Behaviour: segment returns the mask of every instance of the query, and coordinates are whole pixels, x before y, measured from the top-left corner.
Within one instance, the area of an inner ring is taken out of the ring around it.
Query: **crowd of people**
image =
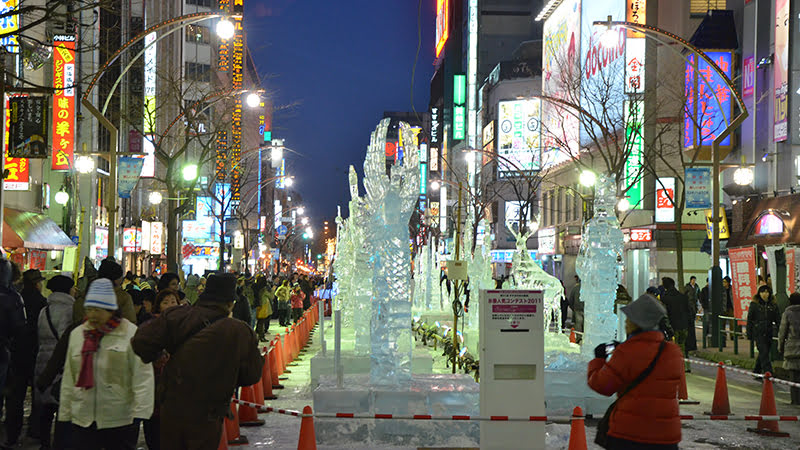
[[[259,381],[263,364],[259,343],[267,340],[273,317],[282,328],[299,319],[311,305],[314,290],[322,280],[296,274],[280,278],[261,274],[212,274],[205,276],[189,275],[184,281],[176,272],[149,276],[123,275],[123,268],[112,258],[105,259],[96,270],[88,261],[77,284],[69,276],[57,275],[47,280],[38,269],[21,272],[14,263],[0,258],[0,411],[5,413],[5,439],[0,445],[3,450],[18,447],[22,440],[38,442],[41,449],[135,449],[142,429],[148,449],[216,449],[235,389]],[[31,406],[26,428],[24,414],[26,400]]]

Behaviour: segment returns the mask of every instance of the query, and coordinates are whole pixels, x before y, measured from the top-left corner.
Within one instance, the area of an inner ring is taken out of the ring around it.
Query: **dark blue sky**
[[[418,0],[245,0],[245,26],[249,46],[265,88],[273,94],[276,107],[273,122],[273,138],[286,138],[286,146],[300,154],[286,153],[288,172],[296,176],[296,188],[301,194],[313,220],[335,216],[337,204],[345,208],[348,200],[347,168],[352,163],[360,173],[370,133],[381,119],[383,111],[410,111],[412,107],[412,74],[418,42]],[[421,43],[413,87],[413,102],[418,112],[427,110],[430,80],[433,74],[434,0],[421,0]]]

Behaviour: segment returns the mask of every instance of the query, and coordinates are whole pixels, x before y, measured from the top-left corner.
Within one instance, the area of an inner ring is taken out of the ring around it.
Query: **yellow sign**
[[[720,218],[720,222],[719,239],[728,239],[730,235],[726,214],[724,207],[720,206],[719,212]],[[706,210],[706,230],[708,239],[712,239],[713,227],[712,217],[713,211],[711,210]]]

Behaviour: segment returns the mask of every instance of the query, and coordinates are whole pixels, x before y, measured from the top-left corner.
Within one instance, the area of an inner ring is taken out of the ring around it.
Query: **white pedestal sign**
[[[544,312],[542,291],[528,290],[481,290],[480,295],[480,337],[481,341],[480,358],[481,371],[480,384],[480,416],[525,416],[545,416],[544,378]],[[545,427],[543,422],[513,422],[489,421],[480,423],[480,441],[482,449],[503,449],[516,448],[545,449]]]

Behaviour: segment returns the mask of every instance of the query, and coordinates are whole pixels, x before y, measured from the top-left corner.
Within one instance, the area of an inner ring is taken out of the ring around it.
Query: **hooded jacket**
[[[54,292],[47,298],[47,305],[40,313],[38,319],[38,338],[39,348],[36,360],[34,374],[37,379],[43,373],[49,361],[60,338],[72,323],[72,310],[74,298],[68,294],[60,292]],[[51,396],[50,392],[40,392],[39,400],[45,403],[54,403],[55,399]],[[54,334],[47,316],[49,310],[50,318],[56,334]]]

